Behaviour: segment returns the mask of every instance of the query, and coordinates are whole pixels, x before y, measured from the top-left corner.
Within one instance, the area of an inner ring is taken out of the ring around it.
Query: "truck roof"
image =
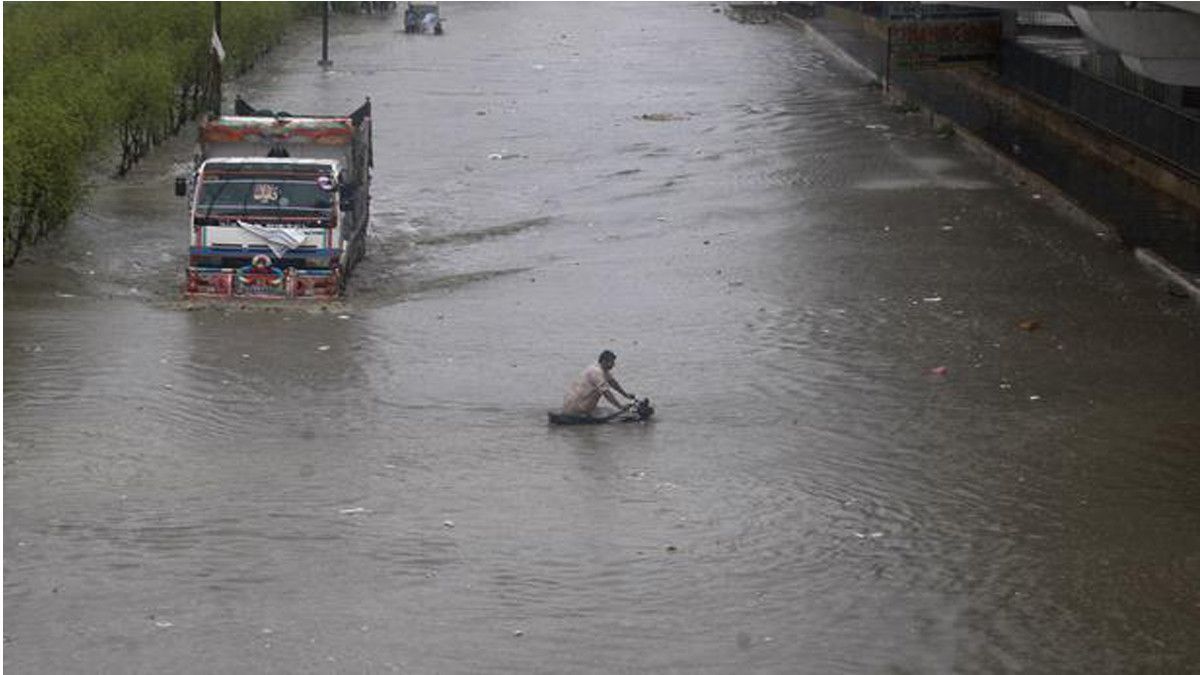
[[[209,164],[224,163],[287,165],[315,165],[328,166],[340,164],[337,160],[332,159],[314,158],[272,157],[251,156],[241,157],[232,156],[230,157],[219,157],[207,159],[202,163],[202,167]]]
[[[275,169],[289,167],[298,169],[319,170],[324,169],[327,173],[336,174],[341,170],[341,163],[333,159],[305,158],[296,158],[288,157],[278,158],[255,156],[235,157],[218,157],[205,160],[200,167],[201,172],[210,169],[236,169],[246,171],[269,171]]]
[[[355,133],[354,121],[348,117],[281,117],[223,116],[202,122],[199,131],[201,141],[209,144],[232,143],[309,143],[325,146],[345,145],[350,143]]]

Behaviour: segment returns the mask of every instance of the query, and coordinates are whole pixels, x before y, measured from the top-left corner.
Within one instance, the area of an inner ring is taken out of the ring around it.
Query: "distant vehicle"
[[[405,14],[405,32],[409,34],[427,34],[442,35],[444,31],[438,2],[407,2]]]
[[[176,195],[190,195],[190,243],[186,290],[188,297],[228,297],[329,299],[341,295],[348,274],[365,253],[369,208],[372,156],[370,100],[348,116],[301,116],[254,109],[239,98],[233,115],[201,120],[195,167],[190,176],[176,178]]]

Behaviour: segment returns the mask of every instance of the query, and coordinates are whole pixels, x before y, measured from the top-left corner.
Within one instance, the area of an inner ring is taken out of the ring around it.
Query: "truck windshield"
[[[313,177],[259,177],[240,175],[230,176],[204,177],[197,204],[197,214],[202,217],[257,216],[289,216],[315,218],[327,216],[333,207],[333,191],[322,188]]]

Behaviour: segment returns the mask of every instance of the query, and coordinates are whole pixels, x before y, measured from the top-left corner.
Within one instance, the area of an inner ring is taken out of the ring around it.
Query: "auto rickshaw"
[[[427,34],[442,35],[444,31],[443,23],[439,13],[439,2],[408,2],[405,11],[405,33],[410,34]]]

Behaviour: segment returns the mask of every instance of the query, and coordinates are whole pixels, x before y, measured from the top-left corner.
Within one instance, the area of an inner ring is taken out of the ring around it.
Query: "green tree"
[[[213,2],[7,2],[3,4],[4,26],[4,266],[14,263],[22,247],[65,224],[84,195],[83,171],[94,158],[115,156],[115,172],[122,175],[166,136],[178,132],[209,100],[210,39],[213,22]],[[222,30],[228,58],[225,73],[243,72],[276,43],[295,19],[305,12],[319,12],[320,3],[223,3]]]

